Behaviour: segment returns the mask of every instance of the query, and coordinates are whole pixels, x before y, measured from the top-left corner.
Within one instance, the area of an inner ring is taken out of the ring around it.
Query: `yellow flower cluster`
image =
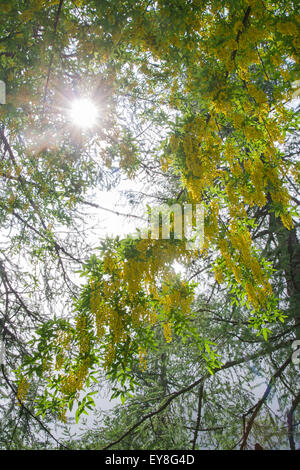
[[[114,270],[115,264],[114,260],[110,252],[108,252],[104,257],[103,259],[104,267],[106,271],[111,272]]]
[[[163,331],[166,342],[169,343],[172,341],[171,325],[170,322],[167,322],[163,324]]]
[[[76,329],[78,334],[79,340],[79,349],[81,354],[85,354],[89,352],[90,342],[90,338],[88,332],[87,323],[87,319],[86,317],[82,315],[78,315],[76,319]]]
[[[241,275],[241,270],[238,265],[233,265],[232,268],[233,273],[235,278],[238,283],[241,283],[242,276]]]
[[[126,261],[128,262],[123,263],[123,268],[122,277],[128,285],[128,290],[130,299],[133,300],[136,293],[140,290],[141,286],[141,281],[144,269],[143,263],[137,261],[131,260]]]
[[[277,23],[276,28],[280,33],[293,36],[298,36],[299,32],[299,31],[296,24],[292,22],[283,22],[281,23]]]
[[[67,423],[67,416],[66,418],[67,407],[65,406],[63,406],[60,411],[59,416],[60,421],[64,423]]]
[[[61,346],[64,351],[66,351],[70,349],[71,345],[72,334],[71,333],[64,330],[60,330],[57,335],[55,343],[60,346]]]
[[[272,294],[272,288],[269,282],[267,281],[263,287],[260,287],[248,281],[245,284],[245,289],[247,294],[248,300],[253,306],[254,308],[258,309],[262,307],[266,304],[268,296]]]
[[[96,328],[97,336],[99,340],[102,338],[105,333],[105,329],[107,317],[107,310],[105,304],[103,304],[99,303],[96,310],[92,310],[92,313],[94,313],[95,317]]]
[[[176,137],[176,146],[174,146],[174,137],[170,136],[170,145],[174,152],[177,150],[180,141],[184,150],[186,167],[182,172],[182,178],[187,184],[188,191],[191,192],[193,200],[197,200],[201,199],[201,194],[204,188],[212,184],[214,180],[218,175],[217,166],[220,159],[221,140],[218,134],[215,121],[212,118],[208,124],[204,118],[196,115],[191,122],[186,123],[184,127],[184,135],[180,139]]]
[[[64,363],[65,359],[65,357],[63,353],[58,353],[56,356],[55,369],[57,370],[61,369]]]
[[[113,344],[109,344],[105,355],[104,362],[104,369],[107,371],[113,362],[115,357],[115,345]]]
[[[269,279],[270,274],[264,271],[256,255],[252,251],[252,242],[250,232],[244,229],[240,231],[237,224],[232,222],[229,232],[229,237],[230,243],[224,238],[218,240],[218,245],[222,255],[222,258],[225,262],[225,266],[217,263],[214,267],[215,277],[218,283],[222,283],[224,279],[224,271],[232,273],[237,283],[241,285],[245,290],[249,301],[256,309],[266,304],[268,298],[272,293],[272,288]]]
[[[160,304],[163,308],[163,310],[166,316],[170,313],[172,309],[174,310],[179,309],[186,315],[190,314],[191,308],[191,304],[194,298],[193,293],[187,293],[185,290],[186,285],[182,282],[179,286],[173,287],[170,291],[170,287],[168,283],[163,284],[162,293],[160,300]]]
[[[63,395],[68,396],[80,391],[82,388],[90,366],[90,359],[86,358],[75,371],[70,373],[62,378],[61,391]]]
[[[123,328],[121,317],[118,311],[113,309],[114,308],[110,308],[109,315],[109,328],[113,335],[115,345],[126,337],[126,334]]]
[[[215,278],[216,280],[220,285],[223,281],[223,269],[219,266],[215,266],[214,268],[215,274]]]
[[[17,394],[18,404],[20,407],[22,403],[23,404],[26,398],[28,391],[29,386],[29,382],[27,380],[24,376],[22,376],[18,384]]]
[[[281,215],[280,213],[280,217],[283,224],[288,230],[292,229],[294,226],[292,218],[290,214],[286,214],[282,213]]]
[[[47,372],[50,376],[51,374],[52,368],[52,364],[50,360],[48,359],[44,359],[42,362],[42,372],[44,376]]]
[[[230,229],[230,240],[233,247],[235,249],[239,250],[240,252],[245,266],[248,267],[250,266],[251,248],[251,237],[249,232],[247,231],[242,231],[244,232],[238,231],[237,225],[233,224]]]
[[[145,348],[140,347],[138,348],[139,354],[139,366],[142,371],[145,371],[147,367],[147,360],[146,358],[147,352]]]
[[[264,282],[264,278],[262,270],[257,258],[256,258],[252,256],[251,260],[250,261],[250,268],[252,272],[253,277],[257,285],[258,284],[263,284]]]
[[[193,297],[193,293],[189,291],[184,283],[177,283],[171,266],[174,260],[189,262],[192,256],[190,251],[186,251],[184,242],[175,244],[169,241],[141,239],[136,241],[135,248],[138,252],[134,258],[125,258],[121,260],[112,250],[108,250],[104,256],[103,265],[105,275],[101,281],[97,281],[92,277],[90,281],[91,292],[90,297],[90,307],[94,318],[97,335],[100,341],[106,332],[110,334],[110,342],[107,346],[103,364],[107,370],[114,360],[117,346],[128,339],[128,325],[138,328],[142,325],[153,325],[157,323],[158,317],[158,305],[167,318],[172,309],[179,310],[185,314],[189,314]],[[82,316],[77,319],[76,327],[79,334],[81,351],[88,350],[89,342],[89,337],[85,335],[86,327],[86,318]],[[157,308],[138,299],[141,292],[157,300]],[[168,341],[172,338],[167,332],[169,327],[164,326]]]
[[[265,169],[264,165],[260,159],[256,159],[250,170],[251,180],[255,188],[255,192],[252,197],[252,201],[260,207],[264,206],[267,202],[266,195],[266,191]]]

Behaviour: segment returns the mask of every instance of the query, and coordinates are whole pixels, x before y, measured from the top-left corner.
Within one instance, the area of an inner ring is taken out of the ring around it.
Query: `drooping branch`
[[[171,402],[180,396],[190,391],[202,383],[211,376],[209,373],[207,373],[195,381],[191,384],[171,394],[162,404],[162,405],[155,410],[145,415],[138,421],[132,426],[116,440],[110,443],[102,449],[106,450],[117,444],[134,431],[143,423],[147,420],[160,413],[169,406]],[[270,351],[263,350],[255,353],[250,356],[243,357],[234,361],[230,361],[225,364],[218,369],[215,370],[215,374],[219,372],[244,363],[262,356],[270,352]],[[275,351],[288,346],[292,341],[287,341],[289,342],[282,343],[271,349]],[[288,360],[288,364],[291,360],[291,355]]]
[[[266,400],[269,395],[275,381],[283,372],[291,362],[291,354],[286,361],[282,365],[271,378],[265,391],[261,399],[257,403],[257,404],[248,411],[247,414],[252,411],[253,411],[248,423],[244,432],[243,438],[240,450],[244,450],[247,444],[247,440],[253,426],[255,419]]]
[[[96,203],[91,202],[80,199],[80,202],[83,204],[109,212],[114,214],[118,216],[130,217],[135,218],[142,220],[146,220],[146,219],[140,216],[133,214],[119,212],[99,205]]]
[[[53,63],[54,57],[54,52],[52,51],[48,67],[46,82],[44,92],[44,99],[43,97],[44,105],[46,101],[48,88],[49,84],[51,69]],[[62,10],[63,2],[65,0],[60,0],[60,2],[57,11],[54,24],[54,39],[56,35],[59,18]]]
[[[192,450],[195,450],[195,448],[197,440],[200,424],[202,408],[203,394],[204,387],[204,383],[202,382],[199,387],[198,409],[197,414],[196,425],[193,440],[192,446]]]
[[[291,450],[295,450],[294,430],[293,417],[294,412],[299,404],[300,402],[300,389],[299,391],[292,403],[292,404],[291,408],[287,414],[288,430],[288,436]]]

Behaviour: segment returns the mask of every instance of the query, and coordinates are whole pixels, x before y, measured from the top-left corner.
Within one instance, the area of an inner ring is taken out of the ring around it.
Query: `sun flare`
[[[69,114],[71,120],[73,124],[81,128],[89,128],[93,127],[96,123],[99,112],[97,108],[93,102],[88,99],[82,98],[83,99],[78,99],[72,102]]]

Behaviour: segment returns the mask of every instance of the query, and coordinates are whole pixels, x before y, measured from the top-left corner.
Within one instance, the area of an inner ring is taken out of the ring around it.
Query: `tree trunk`
[[[289,316],[293,318],[295,323],[295,329],[296,339],[300,339],[300,245],[295,228],[288,230],[282,223],[281,219],[277,217],[272,213],[270,216],[270,228],[275,235],[278,242],[279,254],[279,264],[285,276],[287,293],[289,297],[289,302],[290,312]]]

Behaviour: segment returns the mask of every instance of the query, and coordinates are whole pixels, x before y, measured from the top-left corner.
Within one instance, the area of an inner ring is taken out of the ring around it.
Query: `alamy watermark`
[[[154,208],[148,208],[148,228],[141,230],[137,228],[137,232],[133,236],[137,238],[149,239],[170,239],[171,237],[185,241],[185,246],[187,250],[195,250],[203,248],[204,238],[204,208],[203,204],[182,204],[176,203],[170,206],[163,204]]]

